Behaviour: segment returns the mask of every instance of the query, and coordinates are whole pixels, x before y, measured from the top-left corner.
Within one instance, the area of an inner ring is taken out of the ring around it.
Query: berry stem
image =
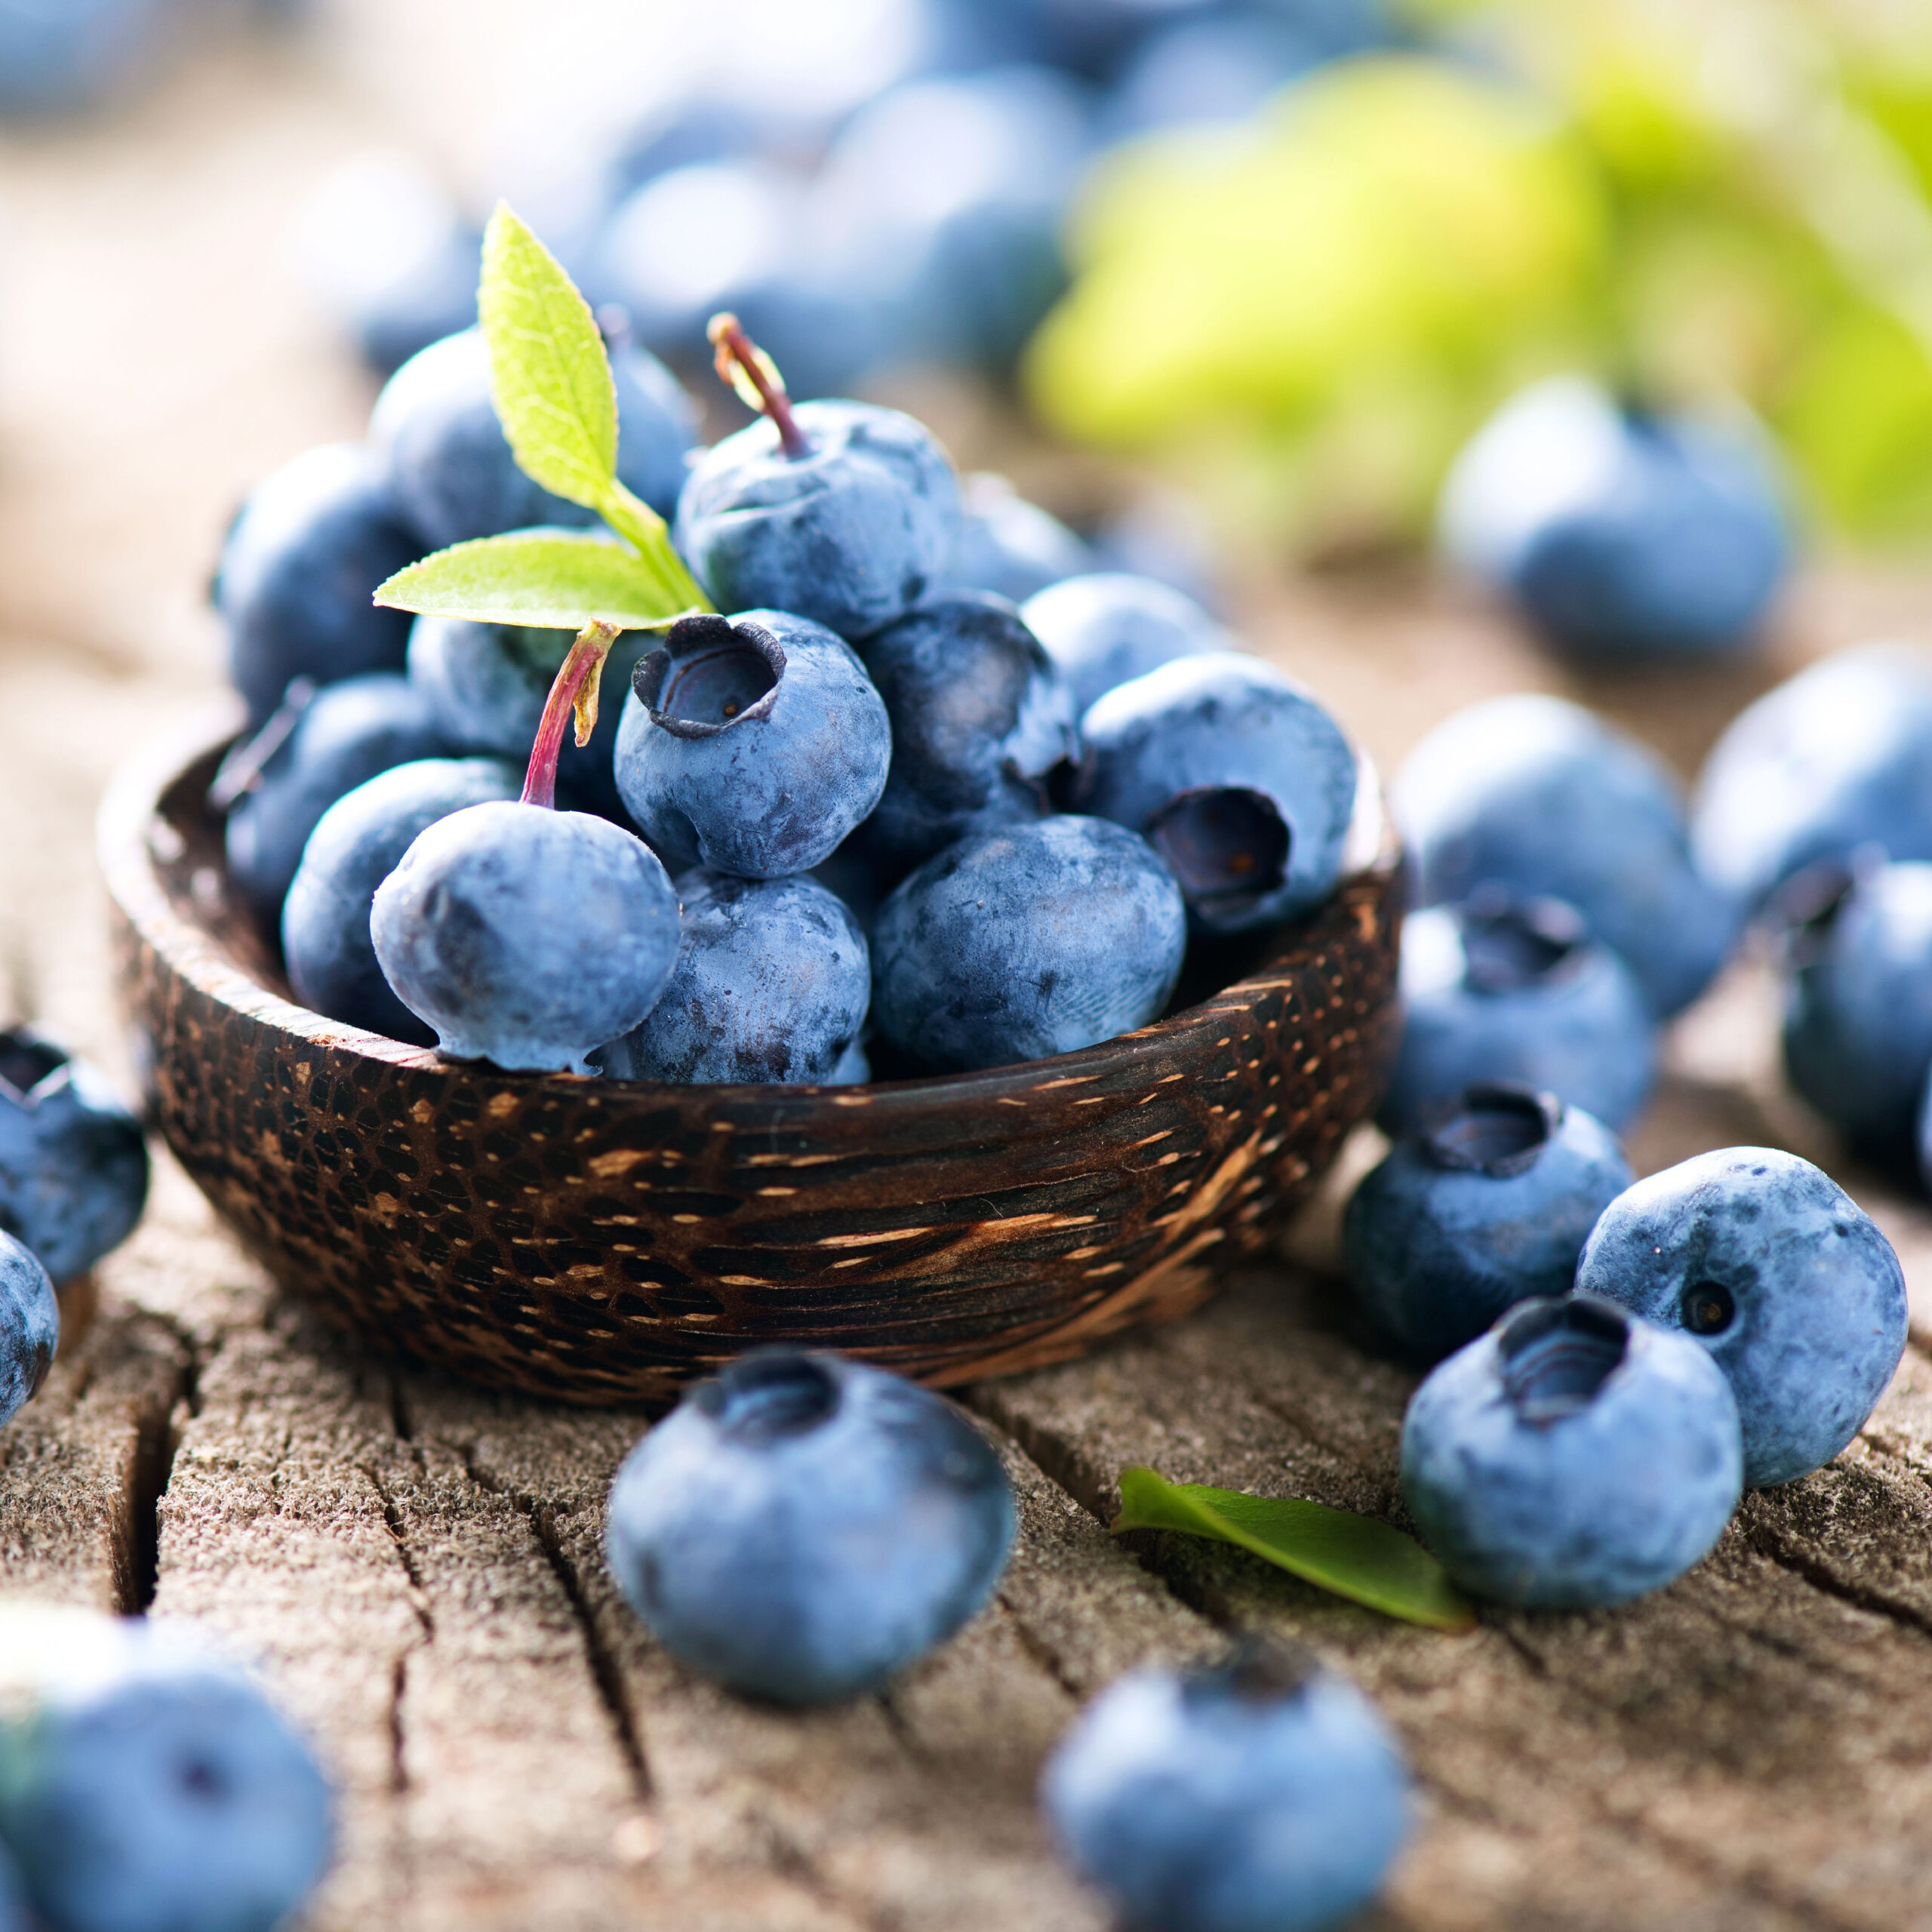
[[[723,312],[712,317],[706,332],[715,350],[715,366],[721,380],[733,389],[748,405],[761,411],[773,423],[785,455],[795,461],[811,454],[811,446],[798,423],[782,377],[774,361],[749,337],[734,314]]]
[[[599,685],[604,666],[620,627],[598,620],[586,626],[574,641],[553,681],[532,748],[521,801],[554,810],[556,778],[566,722],[574,715],[577,746],[587,745],[598,715]]]

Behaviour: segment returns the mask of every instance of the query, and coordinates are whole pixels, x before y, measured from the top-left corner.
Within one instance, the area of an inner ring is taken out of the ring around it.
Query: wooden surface
[[[342,1857],[309,1923],[326,1928],[657,1928],[669,1932],[1078,1932],[1104,1921],[1051,1863],[1032,1805],[1038,1764],[1081,1700],[1136,1662],[1191,1655],[1237,1622],[1292,1632],[1367,1686],[1403,1736],[1421,1779],[1422,1826],[1374,1925],[1427,1932],[1706,1932],[1932,1925],[1932,1216],[1844,1164],[1777,1086],[1770,989],[1748,961],[1674,1032],[1665,1090],[1634,1146],[1647,1169],[1712,1145],[1767,1140],[1826,1158],[1900,1241],[1915,1303],[1915,1346],[1872,1425],[1829,1470],[1748,1503],[1712,1558],[1668,1592],[1614,1615],[1491,1617],[1464,1639],[1406,1629],[1320,1597],[1236,1553],[1172,1538],[1110,1543],[1103,1529],[1121,1466],[1390,1514],[1404,1377],[1359,1347],[1322,1263],[1331,1229],[1318,1210],[1292,1238],[1302,1264],[1257,1267],[1201,1314],[1088,1361],[964,1392],[1008,1456],[1025,1506],[1017,1557],[991,1609],[885,1696],[802,1718],[726,1699],[672,1666],[619,1605],[597,1551],[604,1490],[638,1420],[518,1402],[396,1367],[343,1343],[242,1259],[181,1174],[163,1164],[146,1225],[102,1270],[103,1315],[0,1442],[0,1577],[10,1589],[194,1618],[250,1652],[314,1734],[344,1791]],[[306,56],[244,49],[192,63],[122,125],[0,143],[0,1008],[45,1020],[123,1073],[89,820],[115,759],[206,692],[218,649],[195,599],[235,491],[309,441],[353,431],[368,391],[312,325],[275,266],[288,201],[357,138],[408,133],[408,79],[461,19],[467,65],[417,118],[449,143],[520,58],[515,9],[446,2],[352,11]],[[1434,718],[1472,695],[1564,682],[1494,618],[1416,575],[1317,585],[1247,583],[1238,612],[1260,642],[1323,689],[1386,764]],[[1596,697],[1688,768],[1727,714],[1777,671],[1834,642],[1912,626],[1932,576],[1832,568],[1806,583],[1760,667]],[[958,406],[947,426],[969,460],[993,446],[985,419]]]

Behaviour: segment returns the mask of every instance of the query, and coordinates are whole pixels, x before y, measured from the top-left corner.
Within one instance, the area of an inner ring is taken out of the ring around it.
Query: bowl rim
[[[840,1086],[806,1084],[655,1083],[559,1072],[510,1072],[485,1060],[463,1061],[328,1018],[263,983],[208,928],[181,912],[160,870],[182,855],[156,848],[162,801],[195,767],[223,752],[243,728],[239,700],[226,694],[137,746],[115,769],[96,820],[98,857],[111,897],[142,941],[200,993],[292,1041],[414,1074],[501,1082],[555,1081],[646,1105],[781,1102],[808,1107],[911,1109],[1084,1084],[1128,1057],[1164,1057],[1222,1017],[1244,1010],[1257,995],[1278,988],[1309,927],[1352,884],[1387,884],[1402,866],[1403,854],[1374,762],[1359,750],[1355,801],[1337,886],[1301,920],[1278,929],[1281,940],[1258,968],[1197,1001],[1128,1032],[1059,1055],[960,1072]]]

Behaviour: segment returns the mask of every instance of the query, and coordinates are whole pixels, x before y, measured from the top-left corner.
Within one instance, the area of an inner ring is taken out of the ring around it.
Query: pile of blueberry
[[[552,117],[534,152],[506,142],[503,190],[540,214],[546,233],[592,303],[623,306],[647,346],[682,366],[698,365],[711,313],[733,309],[773,352],[803,396],[845,393],[887,362],[1005,370],[1065,285],[1060,235],[1077,187],[1097,155],[1119,143],[1166,128],[1240,122],[1278,88],[1326,62],[1395,40],[1381,0],[815,0],[809,34],[752,29],[735,15],[724,55],[705,59],[685,87],[598,143],[577,122],[571,143],[589,150],[560,171]],[[373,367],[385,374],[429,342],[475,321],[479,235],[434,178],[413,165],[371,155],[352,164],[317,195],[297,236],[308,278]]]
[[[1357,758],[1323,707],[1170,586],[1124,574],[1080,571],[1078,541],[1010,492],[964,498],[945,451],[911,417],[851,401],[792,404],[753,346],[723,318],[718,337],[765,403],[761,420],[707,450],[693,450],[690,405],[660,364],[635,347],[616,350],[622,478],[669,521],[676,550],[723,615],[694,614],[612,649],[630,690],[580,748],[564,738],[586,648],[568,634],[400,614],[371,603],[375,586],[417,555],[466,540],[586,518],[519,469],[492,408],[488,350],[475,331],[435,343],[396,372],[377,402],[367,447],[314,450],[260,485],[229,534],[215,592],[255,726],[216,777],[234,888],[279,931],[293,989],[328,1017],[506,1068],[681,1082],[835,1082],[869,1078],[869,1045],[903,1071],[968,1070],[1070,1051],[1146,1024],[1174,994],[1191,934],[1211,946],[1306,915],[1337,882],[1357,798]]]

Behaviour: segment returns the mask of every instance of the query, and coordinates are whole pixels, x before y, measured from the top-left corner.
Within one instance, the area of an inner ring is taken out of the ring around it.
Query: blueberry
[[[885,786],[892,749],[885,706],[856,654],[821,625],[777,610],[682,619],[637,664],[618,730],[614,756],[617,786],[626,808],[650,842],[680,870],[695,863],[746,877],[768,878],[808,870],[824,860],[872,811]]]
[[[669,1651],[691,1668],[732,1688],[798,1705],[829,1702],[873,1688],[959,1629],[986,1601],[1006,1564],[1016,1527],[1013,1494],[997,1457],[978,1432],[943,1398],[887,1372],[831,1355],[775,1349],[754,1351],[689,1391],[679,1407],[635,1447],[619,1471],[609,1499],[605,1543],[612,1570],[631,1605]]]
[[[143,1130],[102,1074],[35,1030],[18,1026],[0,1032],[0,1227],[19,1236],[55,1280],[65,1282],[82,1274],[134,1231],[145,1205],[150,1172]]]
[[[0,1825],[38,1913],[65,1932],[260,1932],[285,1921],[312,1890],[328,1862],[332,1835],[331,1789],[308,1748],[248,1679],[166,1631],[127,1625],[88,1668],[56,1673],[5,1738],[8,1774],[0,1793]]]
[[[1909,1145],[1932,1054],[1932,864],[1921,861],[1868,868],[1856,876],[1832,867],[1826,904],[1792,936],[1783,1041],[1786,1069],[1798,1092],[1860,1146],[1882,1157]]]
[[[429,706],[405,677],[387,672],[368,674],[324,688],[304,703],[295,694],[254,739],[238,746],[219,775],[212,796],[234,798],[226,821],[226,852],[231,881],[263,915],[277,915],[311,833],[329,806],[367,780],[399,764],[439,755],[448,748]]]
[[[1424,1131],[1436,1112],[1478,1082],[1516,1081],[1549,1093],[1620,1130],[1647,1100],[1655,1077],[1654,1029],[1636,980],[1615,954],[1589,938],[1575,910],[1556,900],[1517,900],[1491,887],[1462,906],[1434,907],[1408,915],[1402,934],[1399,986],[1404,1020],[1401,1044],[1378,1120],[1392,1134]]]
[[[944,574],[946,588],[991,592],[1020,603],[1054,583],[1093,569],[1091,553],[1081,539],[1048,512],[1019,496],[1006,477],[983,471],[966,476],[962,483],[962,521],[951,561]]]
[[[589,1072],[588,1054],[639,1024],[657,999],[675,966],[678,943],[677,897],[660,863],[636,837],[599,818],[513,802],[484,802],[441,818],[420,833],[375,894],[369,924],[383,973],[405,1006],[435,1029],[441,1051],[453,1059],[485,1059],[507,1070]]]
[[[1555,697],[1521,694],[1484,702],[1460,712],[1432,731],[1410,755],[1393,787],[1393,811],[1414,856],[1418,903],[1462,900],[1487,881],[1519,894],[1564,899],[1578,909],[1592,934],[1624,957],[1659,1018],[1675,1014],[1703,990],[1730,952],[1737,920],[1730,897],[1700,874],[1690,858],[1676,784],[1654,755],[1576,705]]]
[[[930,598],[868,641],[863,661],[885,704],[891,731],[891,774],[865,834],[872,849],[886,864],[904,869],[968,833],[1033,821],[1049,811],[1048,780],[1078,758],[1078,746],[1074,697],[1011,602],[987,593],[955,593]]]
[[[1125,140],[1161,130],[1247,121],[1281,87],[1323,60],[1373,45],[1374,33],[1365,30],[1355,45],[1335,45],[1293,10],[1251,6],[1238,9],[1181,11],[1180,19],[1149,38],[1135,54],[1113,88],[1103,122],[1110,140]],[[1369,16],[1374,10],[1364,7],[1352,10]]]
[[[1181,657],[1236,649],[1233,637],[1182,591],[1149,577],[1122,571],[1094,571],[1066,580],[1038,592],[1026,602],[1021,614],[1072,686],[1083,711],[1112,689]]]
[[[552,683],[572,641],[572,632],[425,617],[417,619],[410,632],[408,664],[410,681],[423,694],[442,733],[453,748],[523,761],[528,760]],[[572,807],[623,822],[626,816],[615,779],[614,748],[624,691],[637,662],[656,641],[650,632],[635,632],[620,636],[607,659],[601,688],[607,696],[588,746],[578,747],[573,733],[565,734],[557,771],[559,794]]]
[[[908,361],[1006,369],[1066,286],[1060,235],[1068,203],[1090,155],[1088,107],[1084,90],[1066,76],[1038,66],[1012,66],[976,75],[922,78],[884,92],[854,115],[833,143],[814,190],[815,238],[836,276],[892,315],[895,351]]]
[[[1432,1371],[1411,1399],[1404,1421],[1401,1451],[1401,1491],[1425,1542],[1460,1584],[1480,1595],[1530,1607],[1579,1610],[1621,1603],[1667,1584],[1706,1555],[1721,1535],[1740,1499],[1743,1467],[1737,1406],[1723,1375],[1696,1342],[1589,1294],[1527,1302]]]
[[[1612,1133],[1588,1112],[1523,1087],[1473,1086],[1428,1132],[1402,1140],[1360,1185],[1346,1211],[1343,1238],[1348,1272],[1357,1298],[1379,1326],[1409,1354],[1433,1362],[1475,1339],[1519,1300],[1561,1296],[1571,1288],[1582,1249],[1599,1214],[1635,1178]]]
[[[423,546],[398,519],[379,467],[358,447],[332,444],[308,451],[259,485],[235,521],[225,544],[213,595],[228,630],[231,676],[257,724],[272,713],[296,678],[322,685],[369,672],[401,669],[411,622],[406,613],[375,608],[371,596],[379,585],[420,556]]]
[[[488,801],[515,800],[521,788],[521,771],[503,760],[421,760],[395,767],[365,782],[329,807],[310,836],[281,912],[282,943],[289,980],[298,999],[327,1017],[397,1040],[433,1044],[435,1035],[399,1001],[381,972],[369,930],[374,894],[423,830],[453,812]]]
[[[808,877],[749,881],[700,870],[685,874],[677,883],[683,909],[677,966],[659,1001],[640,1026],[604,1051],[603,1067],[614,1078],[673,1082],[838,1083],[838,1069],[858,1041],[870,1000],[870,968],[866,940],[853,915],[829,890]]]
[[[924,426],[897,411],[853,401],[832,401],[799,404],[795,418],[808,447],[801,457],[787,455],[773,423],[765,417],[721,441],[695,462],[678,504],[676,546],[720,608],[768,608],[809,619],[849,639],[862,638],[899,617],[942,577],[957,544],[960,515],[957,481],[946,454]]]
[[[38,1390],[52,1362],[58,1344],[60,1329],[59,1305],[48,1272],[32,1250],[11,1234],[0,1230],[0,1424],[8,1421]]]
[[[1577,1287],[1607,1298],[1698,1342],[1728,1378],[1743,1425],[1745,1482],[1754,1488],[1789,1481],[1823,1465],[1852,1440],[1887,1386],[1903,1353],[1908,1320],[1905,1284],[1896,1254],[1875,1225],[1830,1178],[1810,1164],[1780,1150],[1746,1147],[1713,1150],[1638,1182],[1604,1211],[1583,1251]]]
[[[1142,1932],[1318,1932],[1352,1918],[1377,1893],[1412,1824],[1408,1780],[1401,1752],[1372,1704],[1352,1684],[1279,1647],[1249,1638],[1226,1662],[1183,1670],[1144,1667],[1115,1682],[1088,1706],[1050,1758],[1042,1780],[1041,1800],[1069,1862]]]
[[[1300,685],[1260,660],[1236,652],[1209,652],[1175,660],[1106,693],[1082,717],[1085,757],[1077,790],[1082,808],[1143,834],[1174,872],[1196,928],[1214,934],[1260,931],[1306,912],[1327,896],[1338,881],[1358,784],[1356,757],[1327,712]]]
[[[1595,383],[1562,377],[1537,385],[1511,400],[1472,442],[1452,470],[1443,501],[1444,538],[1452,555],[1518,601],[1546,638],[1564,651],[1593,659],[1703,658],[1734,654],[1749,643],[1789,567],[1793,543],[1780,491],[1761,440],[1732,426],[1619,405]]]
[[[700,87],[678,93],[658,103],[624,134],[609,163],[610,183],[615,201],[666,174],[692,165],[725,160],[756,151],[770,134],[770,123],[748,104],[715,88]]]
[[[97,105],[129,79],[154,51],[166,10],[162,0],[63,0],[51,6],[44,0],[0,0],[0,114],[70,112]]]
[[[863,1039],[855,1038],[829,1072],[824,1076],[824,1084],[830,1085],[859,1085],[869,1084],[873,1077],[869,1056]]]
[[[402,365],[383,388],[370,422],[371,442],[384,464],[397,509],[425,545],[433,549],[536,525],[588,525],[595,513],[546,491],[517,466],[491,401],[489,353],[480,331],[470,328],[435,343]],[[663,365],[638,350],[620,350],[610,358],[619,409],[618,472],[624,483],[652,508],[668,516],[685,478],[685,456],[695,438],[691,401]]]
[[[1692,820],[1693,851],[1706,875],[1746,906],[1758,906],[1804,867],[1874,844],[1895,860],[1932,860],[1932,673],[1919,654],[1898,646],[1875,645],[1841,652],[1813,666],[1749,706],[1728,727],[1709,755],[1699,781]]]
[[[1186,951],[1186,908],[1171,872],[1146,841],[1106,820],[1064,816],[964,838],[912,872],[880,908],[872,936],[875,1024],[884,1038],[921,1063],[947,1070],[998,1066],[1074,1051],[1144,1026],[1158,1015],[1174,990]]]

